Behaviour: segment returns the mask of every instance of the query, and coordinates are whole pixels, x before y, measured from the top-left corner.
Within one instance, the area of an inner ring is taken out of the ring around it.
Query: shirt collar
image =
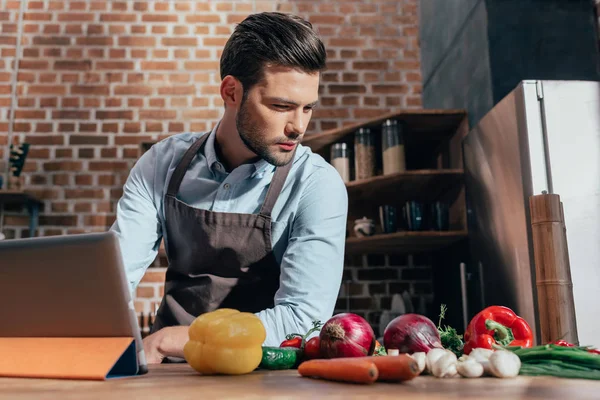
[[[227,173],[224,169],[218,170],[217,165],[223,166],[217,156],[215,148],[216,132],[220,122],[220,120],[210,132],[204,147],[204,154],[207,160],[207,164],[212,171],[218,171],[223,173]],[[269,163],[265,159],[261,159],[250,165],[250,178],[261,177],[266,173],[275,169],[275,166]]]

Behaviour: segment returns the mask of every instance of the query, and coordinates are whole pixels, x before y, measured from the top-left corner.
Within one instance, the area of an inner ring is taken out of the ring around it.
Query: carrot
[[[374,363],[364,357],[357,358],[316,359],[302,362],[297,369],[301,376],[314,378],[355,383],[370,384],[375,382],[379,375],[378,370]]]
[[[379,373],[378,381],[405,381],[410,380],[419,375],[419,370],[418,363],[411,357],[405,354],[400,354],[397,356],[380,356],[360,357],[361,358],[373,362],[377,368]]]

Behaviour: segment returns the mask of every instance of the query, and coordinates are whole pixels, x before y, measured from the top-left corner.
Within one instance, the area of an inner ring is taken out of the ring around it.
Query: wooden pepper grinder
[[[564,217],[562,202],[559,195],[543,193],[542,195],[535,195],[530,197],[530,206],[532,233],[536,274],[537,297],[538,301],[541,339],[543,344],[562,339],[574,344],[579,344],[577,331],[572,282]]]

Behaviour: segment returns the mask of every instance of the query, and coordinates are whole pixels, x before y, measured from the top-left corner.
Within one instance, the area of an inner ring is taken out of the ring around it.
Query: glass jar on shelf
[[[348,145],[345,143],[334,143],[331,148],[331,163],[338,172],[342,178],[344,182],[350,182],[350,162]]]
[[[406,170],[405,159],[405,151],[402,125],[397,120],[387,119],[382,126],[382,148],[383,174],[385,175],[404,172]]]
[[[370,128],[365,127],[359,129],[355,134],[355,148],[354,152],[355,158],[355,179],[357,180],[366,179],[375,176],[376,163],[375,154],[375,141]]]

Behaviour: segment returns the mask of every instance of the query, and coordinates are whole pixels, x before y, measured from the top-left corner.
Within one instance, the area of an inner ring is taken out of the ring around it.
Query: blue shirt
[[[277,346],[289,333],[303,333],[310,329],[314,320],[326,321],[332,316],[341,283],[343,265],[348,203],[346,188],[338,172],[320,156],[312,152],[310,148],[299,145],[289,174],[272,212],[272,245],[275,257],[281,267],[280,286],[274,297],[275,307],[257,313],[267,331],[266,345]],[[155,259],[165,228],[164,197],[170,177],[185,152],[202,133],[183,133],[171,136],[155,144],[136,162],[124,186],[124,193],[118,203],[116,220],[111,229],[118,234],[127,277],[132,291],[137,287],[147,268]],[[203,150],[194,158],[181,183],[177,198],[194,207],[218,212],[241,213],[258,213],[263,202],[275,170],[274,166],[262,160],[252,164],[244,164],[228,173],[218,159],[215,150],[216,125],[210,133]]]

